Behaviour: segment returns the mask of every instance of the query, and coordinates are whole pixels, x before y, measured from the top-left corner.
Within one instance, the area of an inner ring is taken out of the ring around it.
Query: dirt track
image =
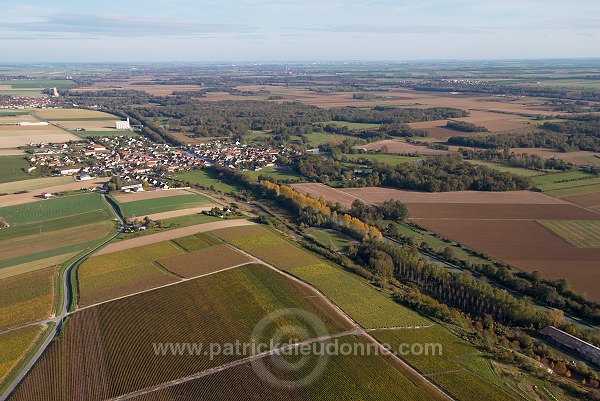
[[[223,228],[244,226],[257,224],[248,220],[242,219],[235,219],[233,220],[227,220],[196,225],[167,231],[122,241],[110,244],[98,252],[94,254],[94,256],[111,253],[119,251],[138,247],[159,242],[173,239],[195,234],[197,233],[211,231]]]

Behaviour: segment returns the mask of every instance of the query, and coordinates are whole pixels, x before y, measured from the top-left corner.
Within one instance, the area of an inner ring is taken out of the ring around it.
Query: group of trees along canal
[[[497,191],[522,190],[531,187],[530,179],[483,166],[474,165],[464,161],[460,155],[454,155],[434,156],[417,162],[403,163],[396,165],[372,164],[369,172],[357,173],[354,168],[338,162],[332,158],[326,159],[316,155],[305,155],[298,159],[295,166],[298,172],[306,177],[326,184],[337,183],[342,186],[351,187],[384,186],[433,192],[460,191],[464,190]]]

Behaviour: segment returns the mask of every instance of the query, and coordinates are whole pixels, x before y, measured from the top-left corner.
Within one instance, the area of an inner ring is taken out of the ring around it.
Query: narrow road
[[[55,325],[49,333],[43,333],[46,337],[41,345],[33,356],[14,379],[6,389],[0,396],[0,401],[5,401],[27,374],[45,351],[60,330],[64,319],[68,315],[68,311],[72,301],[73,295],[70,280],[71,273],[74,268],[92,254],[111,241],[124,230],[124,224],[123,220],[116,209],[107,199],[104,193],[101,193],[102,198],[109,206],[118,220],[119,224],[119,228],[117,232],[97,246],[86,253],[82,255],[73,262],[63,271],[61,279],[63,299],[62,300],[62,306],[60,311],[55,318],[47,320],[49,321],[56,321]]]

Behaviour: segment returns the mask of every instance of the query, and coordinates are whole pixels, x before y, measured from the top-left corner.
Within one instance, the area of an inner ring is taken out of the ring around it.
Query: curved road
[[[106,196],[103,192],[101,195],[103,199],[109,206],[118,220],[119,224],[119,230],[109,238],[86,253],[82,255],[65,269],[62,275],[62,291],[63,295],[61,312],[55,317],[46,321],[56,323],[52,330],[46,334],[46,338],[34,355],[30,359],[17,376],[13,380],[0,397],[0,401],[5,401],[45,351],[59,331],[62,325],[64,319],[67,315],[72,300],[73,294],[70,282],[70,276],[73,268],[99,249],[111,241],[124,230],[124,222],[120,215],[113,205],[107,200]]]

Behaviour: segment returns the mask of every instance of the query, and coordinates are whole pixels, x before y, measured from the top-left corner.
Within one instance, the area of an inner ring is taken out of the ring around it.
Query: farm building
[[[119,130],[130,130],[131,128],[131,127],[129,119],[128,117],[126,121],[119,121],[115,122],[116,129]]]
[[[55,173],[62,175],[74,175],[80,172],[81,168],[57,168],[59,169],[55,170]]]
[[[570,334],[556,328],[552,326],[548,326],[541,330],[540,333],[551,339],[558,344],[564,347],[577,352],[585,359],[594,363],[600,366],[600,348],[586,342]]]
[[[124,192],[136,192],[143,191],[143,185],[140,183],[136,184],[126,185],[120,187],[119,189]]]
[[[17,124],[20,126],[47,126],[50,124],[47,122],[21,122]]]

